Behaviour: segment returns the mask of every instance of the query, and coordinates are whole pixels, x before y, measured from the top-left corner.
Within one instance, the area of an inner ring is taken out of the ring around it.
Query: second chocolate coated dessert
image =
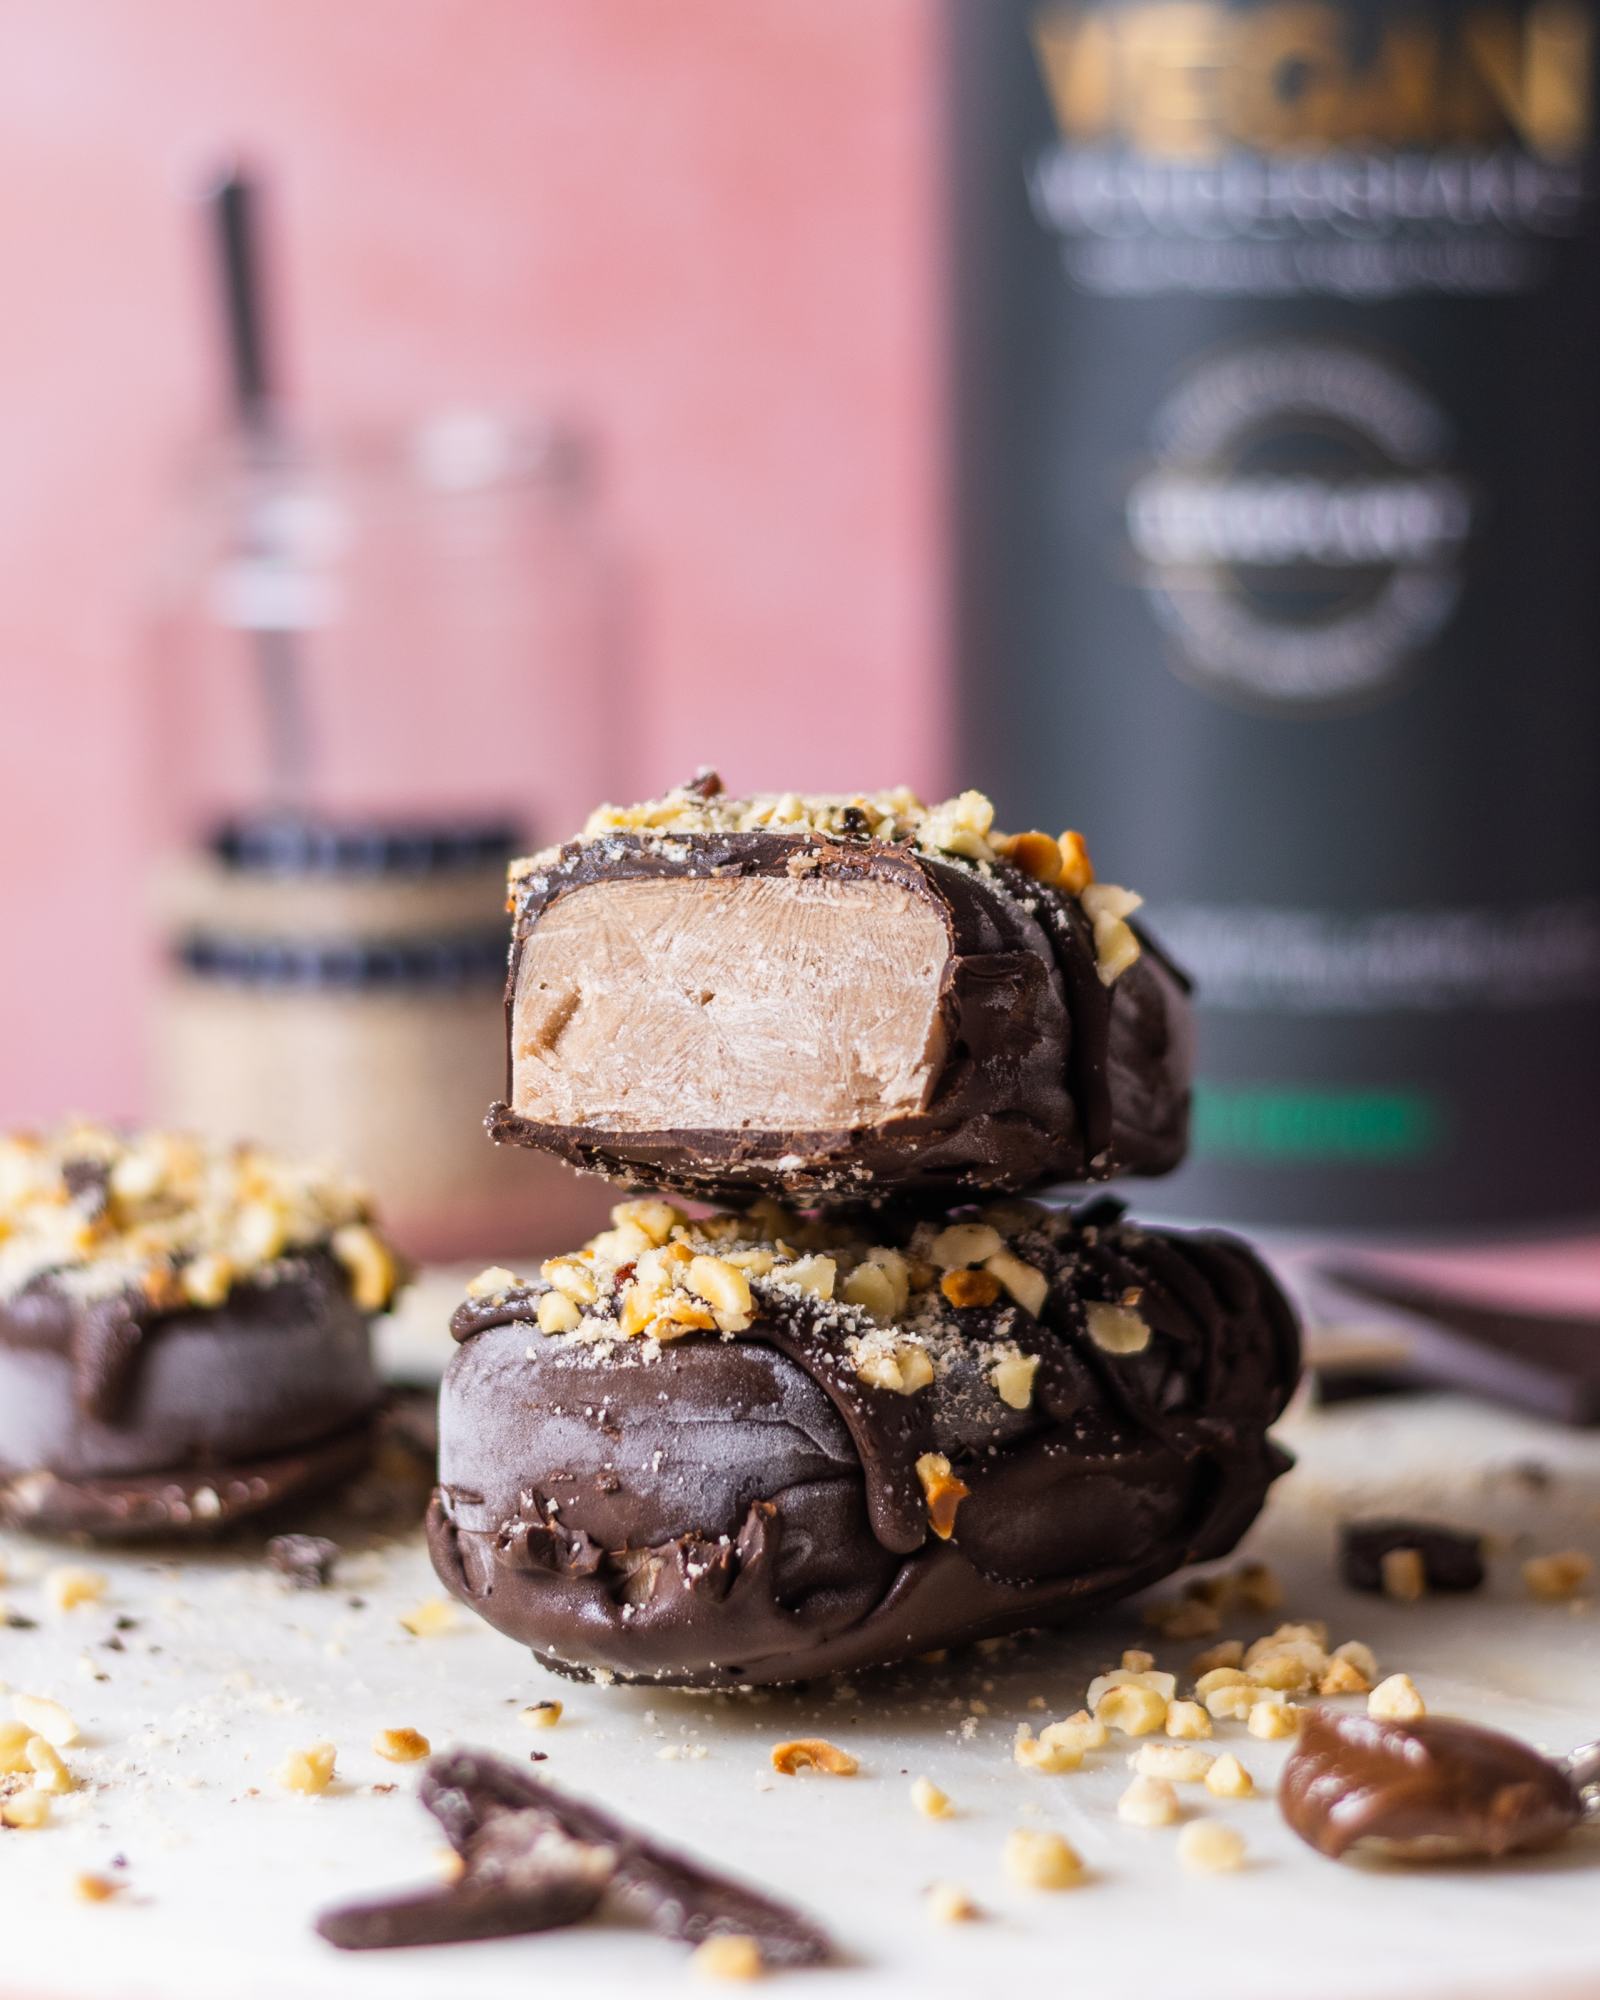
[[[1068,1618],[1233,1546],[1287,1461],[1266,1436],[1298,1373],[1298,1331],[1289,1305],[1248,1247],[1222,1234],[1151,1231],[1126,1222],[1112,1202],[1069,1217],[1021,1201],[929,1221],[901,1213],[812,1221],[773,1208],[692,1223],[666,1201],[623,1203],[611,1231],[527,1281],[504,1269],[483,1273],[458,1313],[441,1403],[440,1482],[428,1523],[434,1563],[449,1589],[558,1670],[710,1686],[779,1682],[883,1663],[942,1646]]]
[[[208,1531],[344,1477],[364,1463],[381,1390],[371,1356],[370,1321],[393,1297],[399,1270],[358,1193],[332,1176],[286,1163],[247,1147],[225,1148],[166,1133],[123,1134],[77,1125],[43,1138],[0,1139],[0,1520],[24,1527],[114,1537]]]
[[[494,1138],[539,1147],[615,1180],[736,1200],[763,1189],[805,1203],[841,1203],[917,1191],[947,1202],[977,1193],[1172,1169],[1186,1146],[1190,1059],[1186,982],[1128,920],[1140,899],[1097,880],[1078,835],[1000,834],[988,801],[975,792],[930,808],[906,792],[839,798],[725,797],[711,775],[657,802],[596,812],[580,840],[513,865],[507,1098],[489,1113]]]

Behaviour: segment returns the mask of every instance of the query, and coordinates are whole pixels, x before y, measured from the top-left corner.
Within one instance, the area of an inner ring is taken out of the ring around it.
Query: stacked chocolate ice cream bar
[[[581,839],[514,865],[507,1100],[489,1114],[495,1138],[546,1149],[636,1190],[593,1241],[527,1275],[491,1268],[468,1287],[441,1401],[440,1481],[428,1522],[434,1563],[454,1594],[560,1671],[711,1687],[792,1681],[1063,1620],[1234,1545],[1287,1461],[1267,1436],[1299,1369],[1298,1327],[1283,1295],[1251,1249],[1224,1234],[1144,1229],[1104,1196],[1074,1210],[1036,1198],[1047,1187],[1170,1170],[1186,1146],[1190,1041],[1186,981],[1134,922],[1138,897],[1098,880],[1077,834],[1002,836],[978,793],[928,808],[907,792],[849,798],[727,797],[709,773],[661,801],[595,813]]]

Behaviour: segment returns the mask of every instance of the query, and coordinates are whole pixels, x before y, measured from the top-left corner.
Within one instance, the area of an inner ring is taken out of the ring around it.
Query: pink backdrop
[[[591,423],[605,447],[606,512],[636,576],[637,739],[652,786],[712,759],[740,786],[937,782],[943,741],[937,56],[932,0],[186,0],[11,0],[0,69],[0,208],[9,275],[0,327],[0,635],[7,697],[0,727],[0,851],[9,975],[0,986],[0,1122],[137,1109],[142,919],[115,866],[135,800],[139,637],[172,453],[217,401],[194,226],[175,199],[186,177],[231,148],[274,163],[274,223],[297,401],[313,416],[409,412],[446,400],[551,406]]]

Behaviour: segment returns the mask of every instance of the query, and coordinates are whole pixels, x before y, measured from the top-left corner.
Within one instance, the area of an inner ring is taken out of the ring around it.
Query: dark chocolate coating
[[[1548,1846],[1568,1833],[1583,1816],[1582,1800],[1564,1769],[1512,1737],[1454,1719],[1430,1718],[1404,1723],[1314,1708],[1304,1719],[1297,1744],[1281,1775],[1279,1799],[1284,1818],[1297,1835],[1328,1858],[1338,1859],[1359,1842],[1375,1843],[1394,1858],[1421,1861],[1497,1856]]]
[[[1426,1588],[1442,1592],[1471,1592],[1481,1587],[1486,1577],[1481,1535],[1430,1523],[1404,1520],[1349,1521],[1340,1530],[1340,1563],[1342,1578],[1353,1589],[1376,1594],[1383,1591],[1383,1557],[1397,1550],[1414,1550],[1421,1560]]]
[[[0,1308],[0,1518],[44,1531],[114,1536],[211,1531],[349,1475],[365,1461],[381,1391],[372,1363],[369,1318],[351,1300],[348,1281],[328,1253],[314,1251],[285,1259],[252,1283],[237,1285],[217,1307],[158,1312],[122,1294],[83,1305],[45,1277]]]
[[[951,945],[939,1005],[945,1032],[945,1060],[922,1112],[846,1130],[670,1130],[625,1132],[528,1121],[503,1102],[492,1106],[486,1123],[494,1140],[534,1146],[625,1184],[733,1200],[761,1191],[812,1204],[918,1190],[953,1202],[969,1191],[1021,1190],[1048,1181],[1096,1181],[1122,1173],[1159,1174],[1179,1164],[1187,1143],[1191,1035],[1185,979],[1145,937],[1141,957],[1108,988],[1098,976],[1092,927],[1077,899],[1002,863],[986,874],[954,858],[935,858],[909,845],[811,834],[753,832],[674,835],[664,842],[621,833],[564,847],[550,867],[531,871],[514,884],[513,942],[507,996],[508,1047],[522,948],[544,913],[560,896],[599,882],[720,876],[793,876],[895,883],[937,910]]]
[[[1223,1235],[1151,1232],[1107,1219],[1079,1219],[1021,1247],[1052,1282],[1039,1322],[999,1306],[964,1312],[957,1364],[913,1396],[863,1384],[814,1302],[790,1292],[736,1339],[691,1334],[650,1357],[639,1341],[602,1349],[537,1333],[526,1295],[460,1309],[441,1399],[440,1487],[429,1516],[430,1551],[447,1588],[555,1668],[710,1687],[784,1681],[878,1664],[957,1642],[1062,1621],[1233,1546],[1288,1460],[1266,1436],[1299,1370],[1298,1326],[1275,1282],[1247,1247]],[[1153,1336],[1143,1352],[1104,1353],[1085,1330],[1085,1300],[1117,1301],[1133,1287]],[[983,1378],[980,1349],[1005,1336],[1040,1358],[1030,1407],[1004,1406]],[[943,1453],[967,1487],[950,1541],[932,1536],[915,1462],[926,1452]]]

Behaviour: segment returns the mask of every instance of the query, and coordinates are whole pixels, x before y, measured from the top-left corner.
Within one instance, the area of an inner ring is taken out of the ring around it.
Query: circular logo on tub
[[[1472,492],[1450,465],[1451,427],[1440,408],[1397,369],[1358,349],[1333,344],[1282,341],[1233,351],[1198,364],[1155,414],[1152,458],[1127,495],[1126,526],[1146,595],[1175,642],[1185,675],[1249,705],[1293,709],[1358,701],[1381,691],[1440,630],[1460,596],[1463,550],[1473,525]]]

